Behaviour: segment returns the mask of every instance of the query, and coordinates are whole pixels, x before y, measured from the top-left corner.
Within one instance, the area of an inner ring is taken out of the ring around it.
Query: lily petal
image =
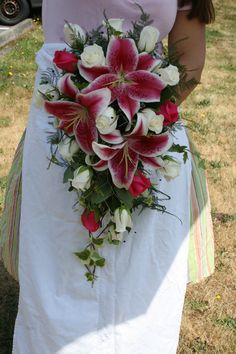
[[[135,126],[130,134],[126,134],[126,137],[142,136],[147,135],[148,129],[149,127],[149,123],[147,119],[143,113],[138,113],[137,116],[137,121]]]
[[[105,74],[101,76],[100,76],[92,82],[84,89],[83,88],[82,93],[87,93],[103,88],[107,88],[111,90],[113,89],[115,81],[116,83],[117,81],[117,75],[113,74]]]
[[[69,73],[64,75],[58,80],[57,86],[60,92],[66,96],[75,99],[76,96],[79,92],[78,88],[76,87],[71,78],[73,76]]]
[[[130,149],[127,149],[125,153],[125,148],[119,151],[113,158],[108,161],[108,165],[112,178],[114,184],[119,188],[123,188],[128,189],[130,186],[133,180],[134,175],[138,165],[138,161],[139,157],[137,153],[136,153]]]
[[[108,146],[103,144],[100,144],[94,141],[92,144],[93,150],[97,156],[101,159],[105,161],[107,161],[114,157],[123,147],[125,144],[125,143],[111,147]]]
[[[143,163],[145,165],[154,169],[156,169],[161,167],[165,164],[163,164],[163,160],[161,158],[157,157],[149,157],[141,156],[140,154],[140,159]]]
[[[119,144],[123,142],[124,140],[119,130],[117,129],[112,132],[107,134],[100,134],[101,137],[105,142],[113,144]]]
[[[146,157],[155,157],[156,155],[160,155],[168,150],[172,145],[172,139],[169,133],[167,132],[162,134],[150,136],[143,136],[131,138],[129,140],[129,147],[137,153]]]
[[[104,66],[100,66],[88,67],[83,66],[81,62],[78,63],[78,68],[81,76],[86,80],[89,82],[91,82],[101,75],[109,73],[109,71],[108,67]]]
[[[107,169],[108,168],[108,164],[107,161],[105,161],[101,160],[95,163],[91,163],[90,156],[88,155],[86,155],[85,161],[87,165],[91,166],[94,169],[98,171],[103,171]]]
[[[134,72],[126,75],[126,79],[134,83],[127,85],[127,91],[130,97],[136,100],[142,101],[145,102],[153,102],[160,101],[160,96],[161,92],[165,87],[164,83],[159,79],[157,75],[143,70],[139,70],[139,71]]]
[[[138,62],[138,50],[133,39],[127,38],[121,38],[113,37],[110,41],[107,50],[107,63],[111,72],[116,73],[121,72],[125,73],[130,72],[136,70]]]
[[[74,132],[76,140],[78,143],[81,149],[86,153],[93,156],[94,152],[92,147],[92,143],[98,139],[98,135],[97,130],[95,123],[95,120],[89,117],[86,118],[88,119],[80,119],[76,125],[74,127]]]
[[[121,109],[125,114],[129,120],[130,121],[131,121],[133,117],[138,111],[140,107],[140,105],[139,101],[132,98],[124,91],[125,92],[121,93],[119,97],[117,98],[118,104]]]
[[[77,100],[81,105],[82,106],[86,108],[89,117],[95,120],[97,116],[99,116],[108,106],[110,102],[111,97],[111,93],[109,89],[108,88],[104,88],[104,89],[95,90],[95,91],[85,94],[78,94],[76,98]]]
[[[150,71],[154,69],[153,68],[157,66],[160,60],[158,60],[151,55],[145,52],[141,52],[143,53],[139,54],[139,59],[138,63],[137,70],[146,70]]]
[[[75,102],[61,101],[45,101],[44,106],[45,110],[49,113],[60,119],[70,121],[74,121],[74,120],[79,118],[81,113],[83,109],[81,105]]]

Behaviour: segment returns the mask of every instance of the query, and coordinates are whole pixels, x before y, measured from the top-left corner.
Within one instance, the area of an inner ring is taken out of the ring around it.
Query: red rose
[[[87,209],[86,208],[81,216],[81,220],[83,225],[88,231],[93,232],[97,231],[100,226],[99,222],[97,222],[95,214],[93,211],[90,211]]]
[[[57,51],[55,52],[53,61],[54,63],[57,67],[70,73],[74,73],[75,72],[77,68],[78,58],[74,53],[67,52],[65,48],[63,51]]]
[[[129,190],[130,193],[135,197],[139,196],[142,193],[151,186],[151,184],[150,179],[146,178],[144,174],[141,173],[143,172],[137,171],[138,175],[135,175],[131,184],[128,190]]]
[[[166,101],[165,103],[160,106],[160,115],[161,113],[164,117],[164,120],[163,125],[166,126],[167,126],[174,123],[178,120],[178,115],[177,105],[170,101]]]

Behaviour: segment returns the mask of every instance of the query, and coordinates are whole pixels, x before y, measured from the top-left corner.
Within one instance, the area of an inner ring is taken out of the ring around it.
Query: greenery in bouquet
[[[141,8],[141,17],[133,25],[133,29],[127,32],[123,31],[123,19],[108,19],[104,12],[104,21],[99,28],[87,33],[77,24],[65,23],[64,30],[66,48],[55,52],[52,67],[43,74],[36,98],[36,104],[48,112],[50,121],[55,131],[47,137],[51,147],[51,154],[49,166],[54,163],[64,168],[64,183],[68,184],[69,190],[77,193],[78,201],[74,206],[80,204],[81,222],[88,231],[88,242],[85,248],[75,253],[85,267],[87,280],[93,284],[97,277],[95,268],[104,266],[106,261],[100,254],[100,248],[107,242],[118,246],[123,243],[124,233],[133,229],[132,213],[136,208],[140,213],[143,209],[148,208],[167,213],[165,203],[170,197],[159,190],[157,183],[153,183],[150,177],[151,170],[156,171],[169,181],[178,176],[182,162],[173,157],[173,152],[183,154],[184,163],[188,156],[187,147],[175,144],[173,138],[176,131],[182,127],[176,102],[176,87],[182,84],[181,79],[185,77],[183,68],[175,61],[175,66],[159,41],[159,30],[151,25],[150,17]]]

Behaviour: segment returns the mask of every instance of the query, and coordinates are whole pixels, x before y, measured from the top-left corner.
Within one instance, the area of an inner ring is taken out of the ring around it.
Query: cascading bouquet
[[[107,19],[104,12],[104,23],[96,30],[86,34],[78,24],[66,23],[64,27],[65,40],[68,45],[67,49],[55,52],[54,67],[43,74],[36,98],[53,119],[54,133],[49,135],[48,141],[51,145],[50,163],[56,163],[65,169],[63,183],[70,183],[69,191],[76,191],[78,195],[78,202],[82,208],[81,222],[88,231],[88,243],[86,247],[75,254],[86,268],[85,277],[93,284],[96,278],[96,267],[103,267],[106,261],[99,253],[99,248],[106,242],[116,245],[122,244],[124,232],[130,231],[133,226],[132,213],[136,208],[148,208],[167,213],[166,207],[162,203],[170,197],[158,190],[156,183],[152,183],[150,177],[150,169],[158,170],[166,179],[172,179],[178,175],[181,163],[172,156],[171,152],[183,153],[184,161],[187,157],[187,147],[174,144],[172,136],[181,125],[177,107],[174,102],[176,86],[184,75],[181,68],[171,64],[170,59],[160,48],[158,29],[152,26],[148,15],[142,11],[141,17],[133,25],[133,29],[128,32],[122,30],[123,19]]]

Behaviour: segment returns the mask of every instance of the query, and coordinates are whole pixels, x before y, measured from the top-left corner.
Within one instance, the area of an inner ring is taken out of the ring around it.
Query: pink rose
[[[65,48],[63,51],[57,51],[55,52],[53,61],[56,66],[61,69],[65,71],[70,73],[74,73],[77,69],[78,57],[73,53],[68,52]]]
[[[137,171],[138,175],[135,175],[131,184],[128,190],[129,190],[130,193],[135,197],[139,196],[142,193],[151,186],[151,184],[150,179],[146,178],[144,174],[141,173],[143,172]]]
[[[165,103],[160,106],[160,115],[161,113],[164,117],[164,120],[163,125],[166,126],[167,126],[174,123],[178,120],[178,115],[177,105],[170,101],[166,101]]]
[[[94,211],[90,211],[87,209],[86,208],[81,216],[81,220],[83,225],[89,232],[93,232],[97,231],[100,226],[100,224],[96,219],[96,217]]]

